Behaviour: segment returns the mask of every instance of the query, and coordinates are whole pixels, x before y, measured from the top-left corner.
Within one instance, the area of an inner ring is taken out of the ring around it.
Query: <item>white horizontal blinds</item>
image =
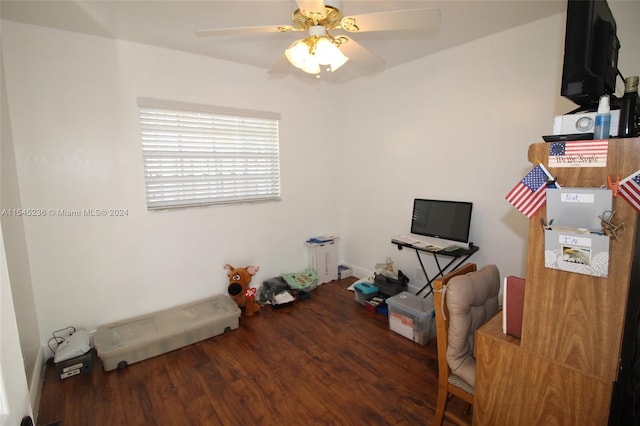
[[[229,114],[217,113],[203,110],[218,110],[212,107],[187,105],[190,109],[145,106],[154,103],[148,100],[139,100],[139,109],[148,209],[234,202],[276,200],[280,195],[278,117],[274,114],[244,112]],[[167,101],[158,101],[157,104],[167,105]]]

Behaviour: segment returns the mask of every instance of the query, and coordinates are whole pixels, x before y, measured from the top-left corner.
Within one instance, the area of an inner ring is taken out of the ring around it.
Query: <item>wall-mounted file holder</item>
[[[559,188],[557,189],[547,189],[547,222],[554,225],[545,228],[545,267],[604,278],[608,277],[610,238],[603,233],[600,216],[612,208],[612,190],[601,188]]]
[[[545,230],[545,267],[604,278],[608,277],[609,259],[609,246],[610,240],[608,236],[591,233]]]

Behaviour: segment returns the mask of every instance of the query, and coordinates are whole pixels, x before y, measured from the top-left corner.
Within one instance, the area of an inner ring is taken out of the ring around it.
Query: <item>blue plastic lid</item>
[[[354,286],[355,290],[361,293],[366,294],[373,294],[378,292],[378,287],[373,284],[367,283],[368,282],[364,282],[360,283],[356,283]]]

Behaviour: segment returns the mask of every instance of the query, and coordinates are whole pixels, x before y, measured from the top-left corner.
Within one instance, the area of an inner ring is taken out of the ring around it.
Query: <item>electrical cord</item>
[[[48,340],[47,344],[52,353],[55,354],[58,347],[58,346],[66,340],[64,337],[56,335],[58,334],[56,333],[66,332],[64,331],[72,330],[70,334],[72,334],[76,332],[76,328],[72,326],[71,326],[55,331],[52,334],[53,337]],[[52,347],[52,341],[55,341],[55,348]],[[68,334],[70,333],[65,333]]]

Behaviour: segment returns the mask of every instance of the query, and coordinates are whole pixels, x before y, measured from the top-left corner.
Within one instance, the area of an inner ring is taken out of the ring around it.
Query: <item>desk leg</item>
[[[443,276],[444,274],[455,261],[458,258],[453,258],[448,262],[444,268],[441,268],[438,258],[437,253],[434,252],[433,254],[439,273],[436,277],[439,276]],[[458,265],[459,266],[461,262],[460,262],[452,269],[456,269]]]
[[[430,279],[427,274],[426,269],[424,266],[418,251],[417,249],[416,252],[420,261],[420,264],[424,272],[425,276],[427,280],[427,284],[420,289],[416,294],[417,295],[427,288],[429,289],[423,297],[425,298],[429,296],[433,291],[432,283],[439,277],[444,275],[445,272],[455,260],[454,257],[443,269],[440,265],[436,252],[432,252],[438,269],[438,273],[437,273]]]
[[[473,253],[468,254],[463,257],[454,257],[446,264],[444,268],[441,267],[438,258],[437,253],[433,252],[434,259],[438,268],[438,273],[431,278],[427,275],[426,269],[419,254],[419,250],[415,250],[420,263],[422,269],[427,280],[427,283],[415,294],[418,295],[423,291],[428,288],[429,289],[423,297],[425,298],[429,296],[433,291],[432,283],[439,277],[444,275],[445,273],[457,259],[458,261],[455,265],[451,270],[455,270],[470,257]]]
[[[419,290],[416,294],[420,294],[425,288],[429,287],[429,293],[426,294],[428,294],[432,291],[431,286],[431,282],[432,284],[433,280],[429,278],[429,274],[427,274],[427,268],[424,267],[424,263],[422,263],[422,258],[420,257],[420,253],[417,249],[416,252],[416,256],[418,256],[418,262],[420,262],[420,267],[422,268],[422,272],[427,281],[427,284]]]
[[[434,279],[430,279],[427,272],[420,255],[419,250],[415,250],[418,259],[422,270],[427,281],[426,285],[421,288],[416,294],[416,295],[421,293],[421,292],[427,288],[429,288],[429,290],[425,296],[423,297],[427,297],[433,291],[432,287],[432,283]]]
[[[461,258],[456,258],[452,259],[443,271],[447,269],[456,259],[460,259],[458,262],[452,269],[453,270],[457,269],[458,267],[471,257],[473,253],[471,253]]]

